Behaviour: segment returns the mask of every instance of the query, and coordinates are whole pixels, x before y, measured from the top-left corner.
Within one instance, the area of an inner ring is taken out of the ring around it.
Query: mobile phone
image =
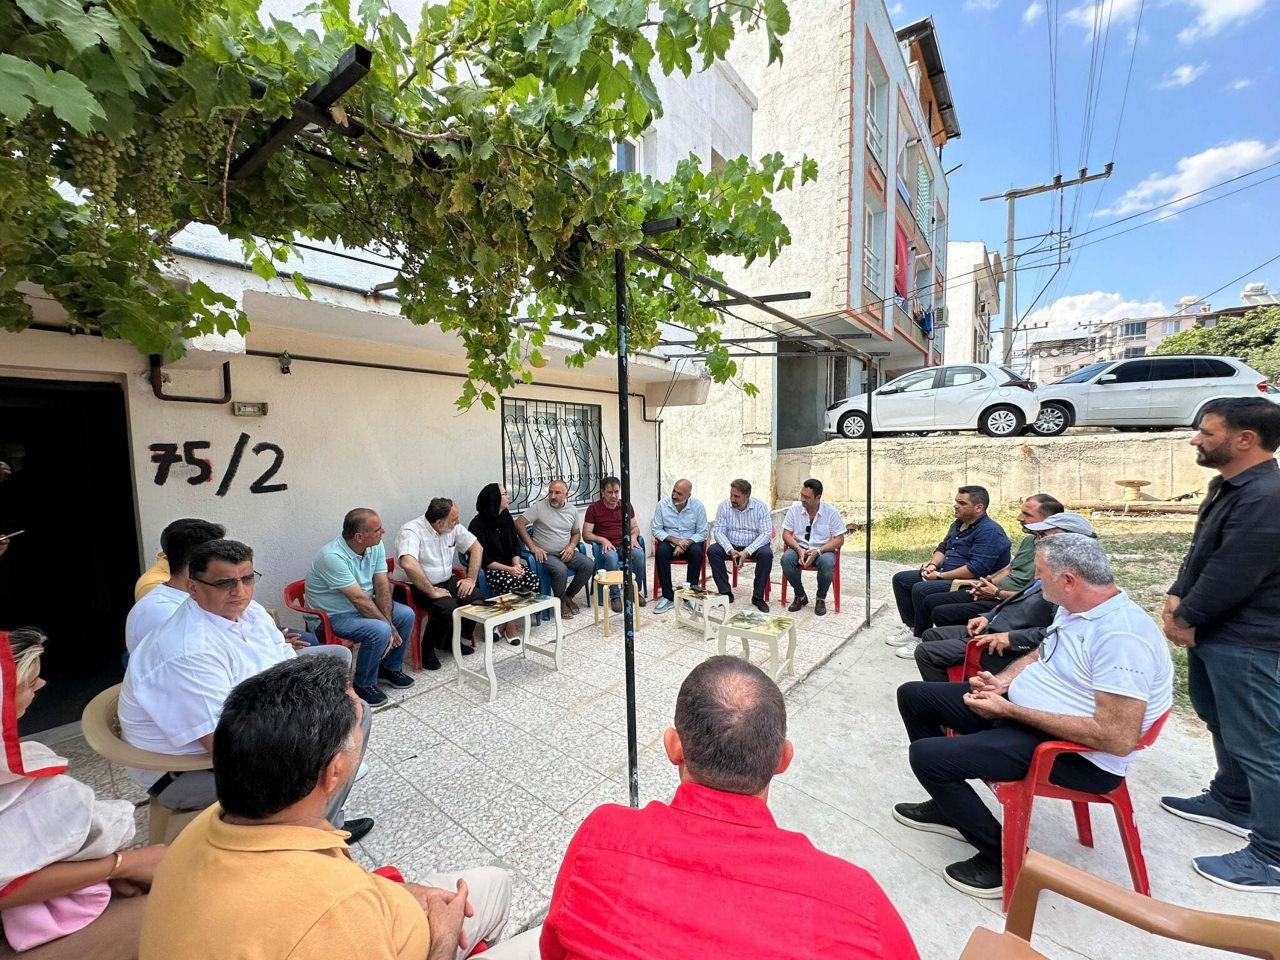
[[[24,533],[25,533],[25,530],[18,530],[7,534],[0,535],[0,542],[7,541]]]

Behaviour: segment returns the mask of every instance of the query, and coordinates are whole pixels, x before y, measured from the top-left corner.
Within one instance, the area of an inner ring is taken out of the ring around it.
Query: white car
[[[1025,425],[1036,420],[1039,410],[1032,382],[997,364],[979,363],[924,368],[907,373],[873,391],[870,406],[873,431],[877,433],[979,430],[988,436],[1001,437],[1017,435]],[[865,438],[868,424],[868,399],[865,393],[838,401],[826,410],[824,432],[850,439]]]
[[[1056,436],[1071,426],[1112,426],[1122,430],[1151,427],[1189,427],[1198,424],[1201,408],[1212,400],[1233,397],[1266,396],[1268,385],[1264,376],[1243,362],[1229,357],[1184,356],[1156,356],[1092,363],[1061,380],[1035,390],[1040,403],[1039,417],[1032,422],[1031,432],[1043,436]]]

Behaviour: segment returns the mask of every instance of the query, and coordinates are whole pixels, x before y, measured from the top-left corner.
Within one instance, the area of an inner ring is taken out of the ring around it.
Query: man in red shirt
[[[875,880],[863,869],[816,849],[804,835],[778,828],[767,807],[770,780],[787,769],[794,751],[786,736],[786,706],[779,688],[759,668],[737,657],[715,656],[696,667],[685,680],[678,695],[674,728],[666,730],[664,746],[682,781],[670,805],[654,801],[641,810],[610,804],[591,812],[573,838],[560,870],[540,940],[541,960],[681,960],[694,956],[747,959],[776,957],[853,960],[919,960],[916,948],[901,918]]]
[[[599,499],[588,506],[583,521],[583,540],[596,545],[600,551],[599,564],[603,569],[612,571],[621,570],[621,551],[623,547],[623,531],[621,501],[621,482],[617,477],[608,476],[601,479]],[[633,505],[630,510],[630,531],[632,539],[632,556],[631,567],[636,583],[636,599],[641,606],[645,606],[645,553],[639,542],[639,529],[635,519],[635,511]],[[622,613],[622,602],[618,586],[610,586],[610,601],[612,612]]]

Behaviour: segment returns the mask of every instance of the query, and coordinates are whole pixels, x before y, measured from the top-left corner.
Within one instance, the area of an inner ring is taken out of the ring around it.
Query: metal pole
[[[628,749],[628,780],[630,805],[634,808],[639,806],[637,729],[634,646],[634,620],[631,553],[632,547],[630,486],[627,321],[627,290],[624,252],[619,248],[615,253],[615,300],[617,339],[620,479],[621,483],[621,513],[623,529],[623,554],[621,560],[623,582],[625,681]]]
[[[1016,312],[1016,273],[1014,257],[1015,213],[1016,193],[1010,193],[1007,200],[1007,233],[1005,270],[1006,282],[1002,339],[1002,362],[1009,365],[1012,355],[1014,319]]]
[[[866,447],[865,453],[866,497],[864,537],[864,626],[870,627],[872,617],[871,588],[872,544],[872,452],[873,418],[872,363],[869,358],[864,362],[866,383],[867,407]]]

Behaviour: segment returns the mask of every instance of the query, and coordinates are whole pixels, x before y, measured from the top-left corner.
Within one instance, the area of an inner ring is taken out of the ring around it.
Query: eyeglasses
[[[812,527],[812,523],[807,525],[806,529],[805,538],[807,542],[811,534]]]
[[[193,576],[191,579],[213,589],[229,593],[237,583],[246,588],[252,588],[262,576],[256,569],[248,576],[237,578],[230,578],[214,581],[206,581]]]
[[[1060,641],[1058,635],[1061,625],[1055,624],[1048,627],[1040,645],[1041,653],[1040,661],[1047,664],[1059,646]]]

